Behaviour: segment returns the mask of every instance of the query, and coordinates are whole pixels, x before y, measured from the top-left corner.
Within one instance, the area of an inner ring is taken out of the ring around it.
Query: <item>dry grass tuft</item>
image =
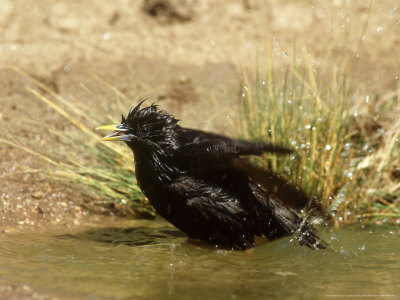
[[[66,131],[42,124],[36,122],[35,126],[45,126],[49,134],[60,140],[62,144],[66,146],[64,151],[54,151],[50,149],[44,149],[29,140],[22,140],[12,141],[8,137],[0,138],[1,141],[42,159],[48,163],[48,167],[42,170],[25,170],[32,172],[40,172],[50,179],[74,184],[96,201],[100,203],[120,202],[128,205],[141,216],[154,216],[154,210],[142,193],[136,182],[132,153],[123,143],[100,143],[100,134],[94,129],[105,122],[116,124],[117,120],[111,118],[107,113],[86,107],[81,103],[69,101],[21,70],[15,67],[15,71],[27,79],[30,85],[26,86],[27,91],[43,103],[51,108],[71,123],[75,130]],[[107,85],[108,88],[116,93],[119,108],[128,107],[128,102],[124,95],[114,87]],[[106,119],[100,119],[96,116],[102,116],[107,116]]]

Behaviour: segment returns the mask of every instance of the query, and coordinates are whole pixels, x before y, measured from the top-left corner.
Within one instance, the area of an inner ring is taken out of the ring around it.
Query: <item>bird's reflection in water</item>
[[[140,227],[121,228],[117,227],[94,228],[75,234],[67,234],[59,236],[61,238],[72,238],[81,240],[105,243],[116,245],[125,245],[130,247],[147,245],[169,243],[182,243],[188,238],[184,233],[174,228],[165,226],[156,228],[140,226]]]

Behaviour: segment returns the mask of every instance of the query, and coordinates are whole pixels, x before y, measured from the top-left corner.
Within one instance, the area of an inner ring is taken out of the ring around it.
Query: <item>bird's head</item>
[[[143,99],[136,107],[132,108],[126,118],[122,114],[122,120],[120,124],[114,125],[107,125],[98,127],[97,129],[106,130],[113,130],[114,132],[104,137],[101,141],[123,141],[127,143],[129,147],[134,150],[142,146],[162,148],[161,149],[175,148],[177,143],[177,137],[180,126],[176,123],[179,121],[166,112],[158,110],[157,105],[153,104],[147,107],[139,108],[144,101]]]

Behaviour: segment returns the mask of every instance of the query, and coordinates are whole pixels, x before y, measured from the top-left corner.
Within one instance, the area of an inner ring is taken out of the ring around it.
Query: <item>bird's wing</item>
[[[282,146],[267,143],[236,140],[215,134],[193,129],[182,128],[183,138],[183,145],[179,150],[180,155],[188,157],[203,157],[207,158],[212,157],[220,158],[229,157],[236,157],[240,155],[260,155],[265,152],[284,154],[288,154],[293,153],[293,150]]]
[[[233,161],[233,165],[235,169],[246,174],[250,177],[252,182],[258,185],[269,194],[274,196],[282,202],[290,207],[297,209],[300,209],[306,206],[307,204],[311,205],[312,200],[300,186],[291,180],[290,180],[285,177],[270,170],[266,170],[262,168],[258,167],[253,164],[246,158],[235,158]]]
[[[197,174],[201,174],[205,176],[221,171],[229,173],[235,170],[247,175],[254,182],[261,185],[263,189],[290,207],[298,209],[305,207],[310,200],[306,193],[295,183],[269,170],[268,171],[253,165],[245,158],[238,156],[253,155],[259,155],[264,152],[291,153],[293,150],[279,146],[257,142],[252,142],[236,140],[219,135],[205,132],[193,129],[182,128],[186,144],[177,151],[177,157],[180,162],[184,162],[186,166],[190,166],[191,170]]]

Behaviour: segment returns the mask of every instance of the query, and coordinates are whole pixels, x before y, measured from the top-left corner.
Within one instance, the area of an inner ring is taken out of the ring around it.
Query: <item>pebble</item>
[[[42,192],[38,191],[35,191],[32,195],[33,198],[36,199],[41,199],[43,195]]]
[[[32,288],[27,285],[22,285],[21,287],[23,291],[28,292],[26,293],[30,293],[33,292]]]

